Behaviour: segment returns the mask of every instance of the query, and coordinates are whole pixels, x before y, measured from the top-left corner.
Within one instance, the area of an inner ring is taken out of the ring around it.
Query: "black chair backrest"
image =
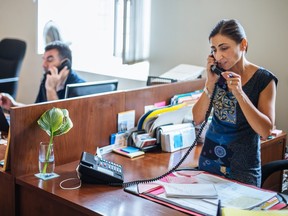
[[[268,163],[263,165],[261,169],[262,171],[262,178],[261,187],[262,187],[266,179],[275,172],[279,171],[288,170],[288,160],[284,159],[282,160],[278,160],[272,161]]]
[[[18,84],[18,79],[23,60],[25,55],[26,49],[26,42],[18,39],[6,38],[0,41],[0,92],[5,92],[10,94],[15,98],[16,96]]]

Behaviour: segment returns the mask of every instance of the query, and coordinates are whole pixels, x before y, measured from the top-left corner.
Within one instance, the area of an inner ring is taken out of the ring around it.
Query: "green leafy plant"
[[[59,136],[68,132],[73,126],[73,124],[69,116],[69,113],[67,109],[62,109],[53,107],[53,108],[44,112],[38,120],[37,122],[41,129],[43,129],[50,137],[48,150],[45,157],[46,157],[46,161],[48,161],[50,155],[54,137]],[[48,164],[48,162],[46,162],[43,169],[43,172],[45,175]]]

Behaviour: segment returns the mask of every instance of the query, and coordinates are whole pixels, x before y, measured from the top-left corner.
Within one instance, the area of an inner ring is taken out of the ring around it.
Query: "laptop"
[[[9,123],[7,117],[6,117],[2,108],[1,106],[0,109],[0,131],[2,132],[4,132],[8,133],[9,129]]]

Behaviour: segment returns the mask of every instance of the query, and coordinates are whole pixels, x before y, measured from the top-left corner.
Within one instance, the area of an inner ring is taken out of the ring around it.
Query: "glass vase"
[[[53,143],[51,144],[48,143],[50,142],[40,142],[39,151],[39,171],[42,177],[48,177],[53,175],[55,167],[54,151],[53,147]]]

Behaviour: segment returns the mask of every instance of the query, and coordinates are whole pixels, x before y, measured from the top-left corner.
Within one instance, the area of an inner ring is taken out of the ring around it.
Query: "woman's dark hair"
[[[213,37],[218,34],[220,34],[229,38],[236,42],[238,44],[240,44],[245,37],[246,39],[246,34],[244,29],[243,27],[237,20],[233,19],[224,19],[220,21],[219,21],[216,25],[212,30],[209,36],[209,40]],[[248,45],[246,48],[246,53],[248,49]]]
[[[72,61],[72,55],[71,50],[67,44],[61,41],[53,41],[49,43],[45,48],[45,52],[53,49],[59,50],[58,51],[61,59],[66,59],[66,58],[70,60],[71,63]]]

